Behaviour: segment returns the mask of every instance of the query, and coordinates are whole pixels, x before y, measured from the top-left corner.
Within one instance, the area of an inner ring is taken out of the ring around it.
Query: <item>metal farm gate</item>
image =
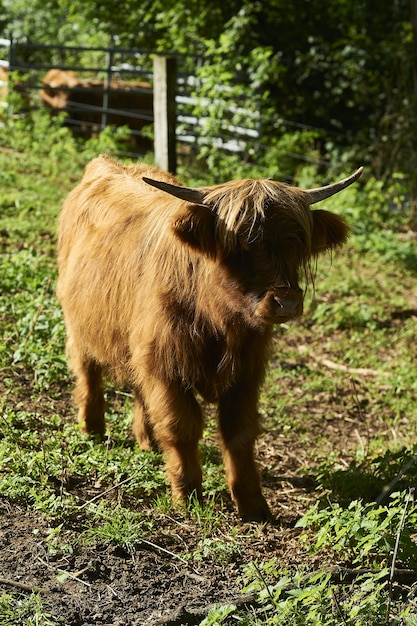
[[[14,73],[15,87],[24,97],[29,108],[36,108],[45,105],[45,88],[43,82],[52,68],[72,77],[72,83],[62,86],[65,97],[66,124],[77,134],[87,136],[98,132],[107,126],[128,125],[133,140],[130,149],[125,154],[133,156],[154,149],[157,165],[175,172],[176,151],[196,152],[209,142],[225,152],[244,154],[248,143],[260,139],[260,112],[246,111],[247,127],[233,125],[227,126],[221,136],[208,138],[203,135],[207,119],[203,114],[195,115],[196,104],[200,104],[200,110],[210,103],[199,98],[199,82],[196,76],[196,69],[203,61],[199,58],[171,53],[164,55],[154,50],[92,47],[56,46],[0,39],[0,67]],[[51,94],[50,108],[57,111],[62,110],[57,87]],[[56,107],[52,97],[56,93]]]

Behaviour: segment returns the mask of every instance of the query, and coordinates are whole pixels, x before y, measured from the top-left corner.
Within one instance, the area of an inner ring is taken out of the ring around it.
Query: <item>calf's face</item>
[[[245,316],[250,318],[250,323],[259,326],[285,322],[302,314],[304,294],[300,284],[302,278],[305,285],[312,279],[311,260],[320,254],[338,247],[347,240],[348,228],[344,221],[333,213],[321,210],[310,210],[310,205],[336,193],[358,179],[362,172],[361,168],[351,176],[329,186],[306,191],[269,180],[242,180],[200,189],[184,188],[145,178],[146,182],[185,201],[181,207],[181,214],[173,225],[174,231],[183,242],[216,259],[229,274],[234,288],[245,296]]]
[[[300,287],[300,282],[305,286],[312,278],[311,259],[323,252],[334,249],[345,241],[347,236],[347,226],[339,217],[326,211],[310,211],[308,207],[302,225],[287,215],[283,220],[279,210],[274,213],[270,206],[271,216],[267,216],[252,242],[237,237],[235,248],[225,255],[223,262],[228,269],[237,286],[245,295],[249,304],[254,321],[262,325],[268,325],[286,322],[301,315],[303,311],[304,289]]]

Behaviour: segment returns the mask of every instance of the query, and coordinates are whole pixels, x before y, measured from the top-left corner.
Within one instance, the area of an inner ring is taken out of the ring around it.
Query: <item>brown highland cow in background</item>
[[[106,86],[103,80],[80,80],[74,71],[51,68],[44,78],[40,92],[41,103],[55,113],[65,112],[67,115],[66,124],[74,133],[85,138],[96,136],[101,131],[104,113],[106,120],[106,125],[117,126],[128,126],[133,133],[130,138],[132,144],[143,151],[153,149],[153,143],[150,139],[140,134],[144,127],[152,123],[153,117],[153,91],[149,82],[130,82],[113,80]],[[103,105],[105,93],[107,97],[107,104]]]
[[[267,364],[274,324],[285,322],[302,314],[304,292],[298,284],[301,277],[306,283],[311,277],[310,258],[343,244],[347,237],[348,227],[337,215],[321,210],[310,211],[310,205],[344,188],[359,178],[361,169],[347,179],[323,188],[306,191],[269,180],[240,180],[198,189],[185,188],[175,177],[145,165],[122,166],[101,155],[88,165],[83,179],[65,201],[59,221],[59,278],[57,292],[65,315],[68,357],[77,380],[75,393],[79,421],[86,432],[105,434],[102,372],[116,382],[127,381],[133,386],[135,397],[133,431],[142,450],[156,445],[163,451],[174,498],[183,499],[193,493],[202,498],[202,477],[198,448],[203,429],[203,415],[194,392],[218,406],[218,422],[228,486],[242,518],[262,521],[272,516],[261,489],[253,448],[259,431],[258,396]]]

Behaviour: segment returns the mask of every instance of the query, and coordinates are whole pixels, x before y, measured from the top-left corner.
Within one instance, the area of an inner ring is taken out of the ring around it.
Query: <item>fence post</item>
[[[106,71],[106,76],[104,81],[103,90],[103,97],[101,119],[101,130],[107,127],[107,120],[109,105],[109,95],[111,79],[112,75],[113,55],[113,48],[108,50],[106,57],[106,62],[107,66]]]
[[[154,149],[155,163],[157,167],[175,174],[176,170],[176,91],[177,59],[172,56],[155,56],[153,61],[154,81],[154,98],[153,102],[154,110],[154,134],[155,138]]]

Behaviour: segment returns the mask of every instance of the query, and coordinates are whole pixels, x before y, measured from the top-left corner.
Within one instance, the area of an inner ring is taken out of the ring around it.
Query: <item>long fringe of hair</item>
[[[281,217],[285,219],[286,214],[291,221],[296,221],[306,236],[307,249],[309,249],[311,241],[312,221],[306,194],[299,189],[266,179],[262,180],[243,179],[211,187],[205,189],[205,204],[211,205],[217,216],[217,229],[218,239],[225,249],[234,249],[238,235],[242,237],[248,244],[261,235],[266,220],[269,207],[276,206],[275,211],[279,211]]]

